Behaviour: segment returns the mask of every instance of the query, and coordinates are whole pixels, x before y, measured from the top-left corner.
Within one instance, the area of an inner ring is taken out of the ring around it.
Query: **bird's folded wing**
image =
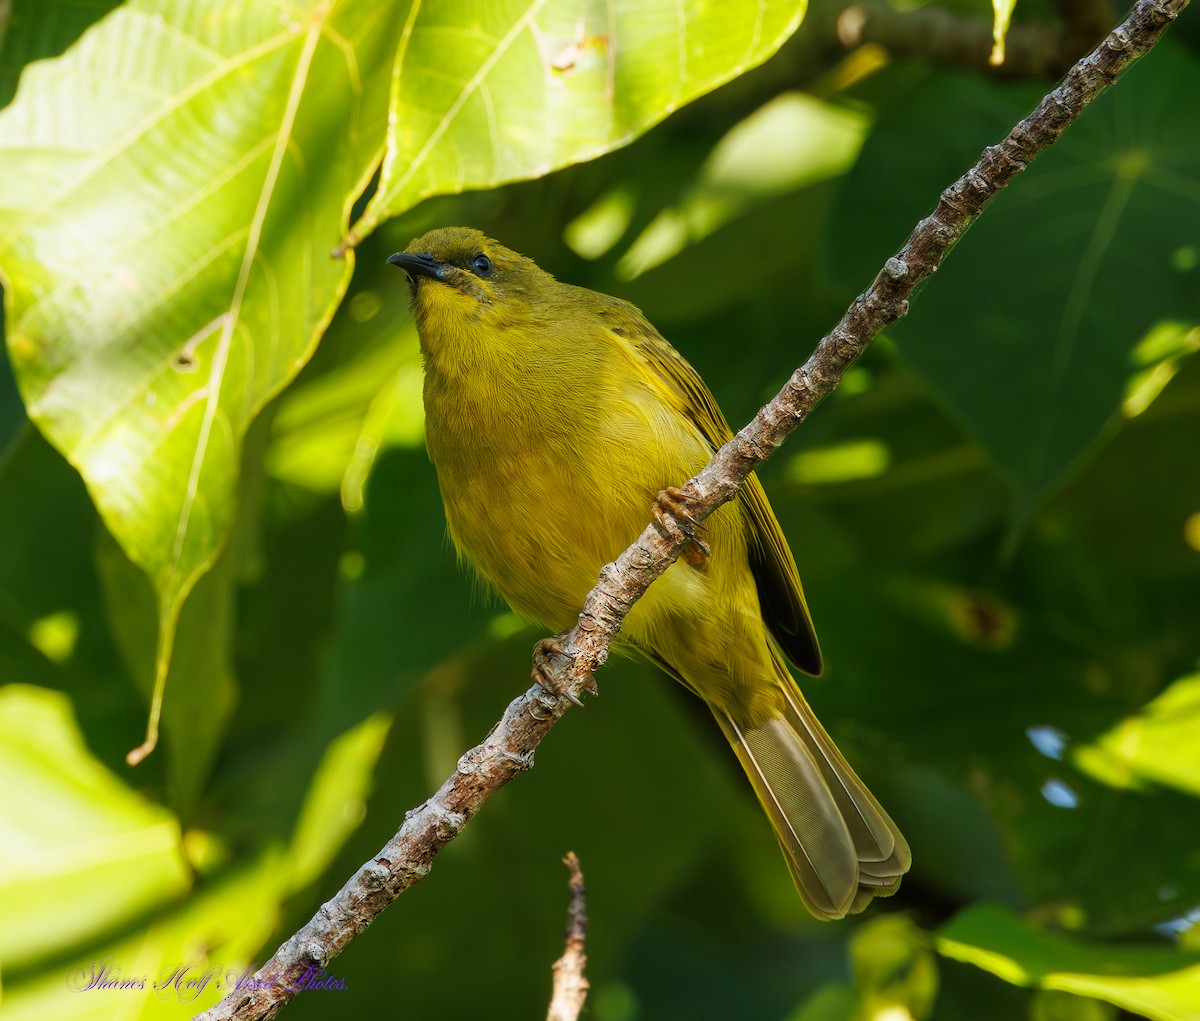
[[[822,667],[821,654],[804,596],[796,564],[757,476],[751,474],[739,496],[751,532],[750,563],[756,583],[763,616],[779,646],[796,666],[810,674],[820,674]],[[663,397],[677,406],[678,410],[696,426],[714,452],[734,435],[716,402],[698,373],[657,331],[635,307],[619,299],[609,298],[603,313],[615,343],[623,347],[633,359],[642,363],[663,385]]]

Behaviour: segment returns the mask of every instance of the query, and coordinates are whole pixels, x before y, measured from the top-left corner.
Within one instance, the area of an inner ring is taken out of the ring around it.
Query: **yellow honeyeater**
[[[701,378],[634,306],[625,301],[558,281],[533,263],[473,229],[448,228],[431,231],[388,260],[408,272],[423,358],[427,445],[436,469],[452,541],[518,614],[560,633],[572,626],[603,565],[615,559],[645,528],[662,491],[690,479],[733,434]],[[808,674],[821,672],[821,656],[792,556],[758,479],[751,475],[738,497],[708,518],[700,551],[673,564],[632,608],[620,638],[705,700],[738,757],[773,827],[805,904],[818,918],[838,918],[896,890],[912,859],[904,837],[836,748],[793,681],[782,654]]]

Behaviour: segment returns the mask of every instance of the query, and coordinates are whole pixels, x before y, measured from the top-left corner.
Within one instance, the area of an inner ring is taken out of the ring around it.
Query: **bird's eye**
[[[494,271],[494,265],[491,259],[483,253],[479,253],[471,259],[470,266],[471,270],[479,277],[490,277]]]

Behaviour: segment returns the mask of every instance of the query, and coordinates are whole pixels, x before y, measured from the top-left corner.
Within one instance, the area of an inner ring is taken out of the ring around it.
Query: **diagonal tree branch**
[[[1189,0],[1139,0],[1126,20],[1071,69],[1064,79],[1000,144],[987,148],[973,167],[942,193],[934,212],[918,223],[908,239],[774,399],[743,428],[684,489],[688,509],[699,522],[733,497],[747,478],[838,384],[844,372],[881,330],[907,314],[909,299],[986,206],[1031,160],[1055,142],[1082,110],[1136,59],[1151,49]],[[536,685],[514,700],[483,742],[463,754],[454,773],[428,801],[408,812],[397,834],[295,933],[254,976],[254,989],[236,990],[195,1021],[271,1018],[300,991],[298,977],[321,972],[392,901],[428,872],[437,853],[454,838],[491,795],[532,764],[534,749],[572,704],[567,695],[555,697]],[[602,570],[598,584],[589,595],[576,627],[559,639],[570,660],[553,672],[560,690],[577,697],[589,684],[591,673],[606,661],[609,647],[630,607],[691,541],[685,529],[673,523],[662,528],[650,524],[630,548]]]

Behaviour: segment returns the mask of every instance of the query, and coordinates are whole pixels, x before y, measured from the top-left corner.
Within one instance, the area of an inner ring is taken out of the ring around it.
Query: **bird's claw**
[[[675,518],[683,524],[689,533],[694,529],[702,529],[703,525],[694,517],[688,507],[688,495],[683,489],[676,487],[666,487],[657,495],[653,511],[654,519],[661,529],[668,528],[666,519],[668,515]]]
[[[532,680],[551,695],[557,697],[564,697],[576,706],[583,707],[583,702],[570,687],[560,684],[556,676],[554,666],[551,661],[555,656],[572,662],[575,657],[562,646],[561,636],[539,640],[534,647],[534,666],[532,672]],[[583,690],[592,695],[599,694],[593,675],[588,673],[583,684]]]
[[[665,538],[669,536],[669,529],[666,519],[668,515],[679,521],[690,541],[683,551],[682,556],[685,561],[695,567],[700,567],[711,554],[710,547],[697,536],[697,532],[703,532],[705,527],[691,512],[688,506],[688,495],[684,490],[676,487],[667,487],[658,494],[653,510],[653,518],[660,532]]]

